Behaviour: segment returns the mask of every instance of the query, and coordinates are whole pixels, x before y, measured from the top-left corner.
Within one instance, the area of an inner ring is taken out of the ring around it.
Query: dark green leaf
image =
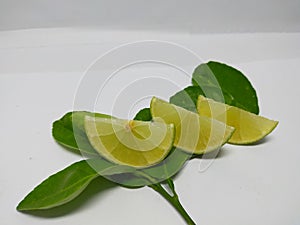
[[[173,147],[172,151],[169,154],[167,158],[158,164],[148,168],[136,170],[138,171],[135,174],[137,178],[138,176],[147,178],[145,185],[149,185],[149,181],[153,183],[158,183],[163,181],[175,175],[181,170],[185,163],[191,156],[180,149]],[[150,110],[150,108],[144,108],[138,112],[134,119],[137,120],[146,121],[150,121],[152,120],[152,116]],[[133,179],[129,181],[138,183]],[[192,94],[195,92],[191,93]]]
[[[119,165],[109,162],[102,158],[100,156],[93,148],[90,143],[85,133],[84,128],[84,118],[86,115],[100,117],[105,117],[109,118],[110,116],[102,114],[79,111],[80,112],[70,112],[66,114],[60,119],[53,123],[53,131],[52,129],[53,136],[57,142],[80,153],[81,151],[90,155],[98,156],[99,160],[97,161],[97,165],[93,165],[94,168],[101,167],[101,175],[105,176],[111,180],[115,182],[122,182],[123,185],[132,186],[143,186],[150,181],[141,178],[139,174],[137,177],[134,173],[136,169],[131,167]],[[122,173],[124,176],[116,175]],[[128,174],[132,174],[129,176]]]
[[[136,114],[136,117],[135,115],[134,120],[146,121],[150,121],[152,120],[152,116],[150,110],[150,108],[145,108],[141,110]]]
[[[203,91],[202,90],[199,86],[190,86],[178,92],[170,98],[170,103],[181,107],[193,112],[197,112],[197,104],[198,96],[200,95],[204,95]]]
[[[101,175],[115,182],[128,187],[139,187],[147,185],[154,182],[156,183],[164,180],[176,174],[183,166],[189,156],[185,153],[178,149],[173,149],[172,153],[162,162],[152,167],[143,169],[138,169],[131,167],[122,165],[118,165],[101,158],[89,143],[89,141],[84,131],[83,121],[85,115],[93,115],[92,113],[86,112],[74,112],[72,113],[68,113],[61,119],[54,123],[53,133],[56,140],[61,144],[68,147],[71,147],[79,152],[80,150],[92,154],[96,154],[99,158],[97,164],[93,165],[93,168],[101,167],[101,169],[97,169]],[[150,118],[142,116],[140,120],[147,120]],[[95,116],[104,117],[109,117],[106,115],[98,114]],[[144,113],[148,115],[149,109],[145,109]],[[76,130],[76,136],[74,133]]]
[[[116,182],[124,186],[132,188],[133,187],[140,187],[153,184],[162,182],[172,177],[178,173],[182,168],[187,160],[192,156],[188,154],[179,149],[174,148],[172,152],[165,160],[154,166],[142,169],[136,169],[131,167],[123,166],[124,173],[114,174],[108,178],[115,182]],[[119,172],[119,170],[122,167],[116,168]]]
[[[195,70],[193,74],[192,82],[194,86],[199,86],[202,90],[205,96],[213,99],[245,110],[253,113],[258,114],[259,112],[258,101],[255,89],[253,87],[250,82],[241,72],[234,68],[225,64],[220,63],[211,61],[207,63],[199,65]]]
[[[104,176],[108,179],[100,179],[104,186],[112,181],[116,182],[127,187],[141,187],[149,184],[150,182],[143,173],[132,167],[122,165],[118,165],[105,160],[105,159],[99,157],[78,162],[75,163],[53,175],[48,178],[39,185],[22,200],[17,207],[17,210],[22,211],[48,209],[62,205],[72,200],[76,197],[87,187],[90,182],[100,176]]]
[[[128,166],[115,164],[110,162],[109,161],[110,165],[105,159],[103,163],[99,160],[89,164],[95,169],[100,172],[101,170],[100,175],[104,176],[109,179],[123,186],[130,187],[140,187],[155,183],[161,182],[173,176],[179,172],[184,165],[187,160],[192,156],[187,153],[183,152],[181,149],[173,148],[172,151],[167,158],[163,161],[151,167],[140,169],[135,168]]]
[[[84,131],[84,119],[85,115],[99,117],[110,118],[110,116],[103,114],[80,111],[77,112],[70,112],[66,114],[60,119],[53,123],[52,134],[55,140],[59,143],[64,146],[72,149],[80,153],[80,151],[92,155],[99,155],[90,144],[86,135]]]
[[[66,203],[70,201],[80,194],[87,186],[91,181],[100,175],[91,167],[87,161],[84,160],[73,164],[59,172],[51,176],[40,184],[21,201],[17,207],[17,210],[22,211],[34,210],[41,209],[47,209],[55,207]],[[95,163],[94,159],[90,159],[91,163]],[[103,182],[110,182],[107,181],[103,179]]]
[[[141,171],[142,172],[149,176],[153,178],[157,181],[156,183],[164,181],[171,177],[175,175],[181,170],[185,163],[190,157],[191,159],[191,155],[185,152],[180,149],[173,147],[172,151],[165,160],[158,164],[152,167],[146,168]]]

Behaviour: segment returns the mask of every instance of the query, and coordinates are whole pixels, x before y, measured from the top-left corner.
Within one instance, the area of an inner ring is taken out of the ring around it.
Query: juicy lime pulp
[[[197,104],[197,109],[200,116],[205,116],[210,117],[225,123],[230,126],[235,127],[236,130],[228,142],[232,144],[250,144],[259,141],[273,131],[278,124],[278,121],[271,120],[266,118],[249,112],[236,107],[227,105],[223,103],[217,102],[211,99],[206,98],[203,96],[199,96]]]
[[[87,136],[91,144],[99,153],[101,155],[107,159],[115,163],[139,168],[148,167],[161,161],[165,158],[172,148],[175,136],[174,125],[172,124],[167,124],[160,122],[149,122],[130,120],[130,121],[121,119],[111,118],[98,118],[87,116],[85,118],[84,125]]]
[[[234,130],[235,129],[223,123],[213,119],[206,117],[199,116],[197,113],[194,113],[178,106],[171,104],[163,100],[153,97],[151,101],[151,105],[150,107],[151,113],[154,118],[154,121],[160,118],[167,124],[174,124],[176,132],[175,136],[174,145],[190,153],[201,154],[215,150],[219,148],[226,143],[231,136]]]

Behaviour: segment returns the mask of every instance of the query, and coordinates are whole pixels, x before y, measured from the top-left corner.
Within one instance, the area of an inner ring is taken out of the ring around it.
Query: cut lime
[[[230,126],[235,127],[236,130],[228,142],[232,144],[250,144],[259,141],[273,131],[277,125],[278,121],[271,120],[257,115],[233,106],[231,106],[206,98],[202,96],[199,96],[197,104],[197,109],[200,115],[201,116],[205,116],[213,118],[225,123]]]
[[[226,143],[231,136],[234,130],[235,129],[225,124],[207,117],[202,117],[197,114],[175,105],[169,103],[153,96],[150,108],[152,116],[154,117],[154,121],[160,118],[166,123],[175,125],[176,134],[175,135],[174,145],[190,153],[199,154],[215,150],[219,148]]]
[[[87,136],[91,144],[99,153],[101,155],[107,159],[115,163],[140,168],[148,167],[161,161],[165,158],[172,148],[174,140],[175,133],[173,124],[167,124],[160,122],[148,122],[132,120],[129,121],[115,118],[98,118],[87,116],[85,118],[84,125]]]

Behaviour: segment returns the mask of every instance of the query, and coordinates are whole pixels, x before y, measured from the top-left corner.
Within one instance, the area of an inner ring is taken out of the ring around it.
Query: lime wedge
[[[249,144],[254,143],[260,140],[266,136],[274,130],[278,123],[278,121],[271,120],[266,118],[249,112],[236,107],[227,105],[204,97],[203,96],[199,96],[197,104],[197,109],[200,115],[201,116],[205,116],[213,118],[225,123],[230,126],[234,127],[236,129],[234,133],[228,142],[232,144]]]
[[[173,124],[167,124],[160,122],[149,122],[130,120],[131,121],[113,118],[98,118],[87,116],[86,115],[84,123],[85,130],[90,143],[99,153],[101,155],[107,159],[115,163],[140,168],[148,167],[161,161],[165,158],[172,148],[174,140],[175,133]]]
[[[197,114],[175,105],[169,103],[160,99],[153,97],[151,103],[150,109],[154,121],[161,120],[168,124],[174,124],[176,132],[175,136],[174,145],[190,153],[197,154],[201,154],[215,150],[219,148],[226,143],[231,136],[234,130],[235,129],[225,124],[207,117],[202,117]]]

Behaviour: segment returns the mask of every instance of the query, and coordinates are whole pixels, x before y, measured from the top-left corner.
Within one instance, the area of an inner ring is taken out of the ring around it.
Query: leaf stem
[[[172,179],[168,179],[167,182],[173,194],[172,196],[164,189],[160,183],[156,184],[149,185],[149,187],[156,191],[158,193],[170,203],[177,211],[180,214],[187,224],[188,225],[196,225],[196,224],[188,214],[180,202],[177,194],[175,191],[175,187],[173,182]]]

